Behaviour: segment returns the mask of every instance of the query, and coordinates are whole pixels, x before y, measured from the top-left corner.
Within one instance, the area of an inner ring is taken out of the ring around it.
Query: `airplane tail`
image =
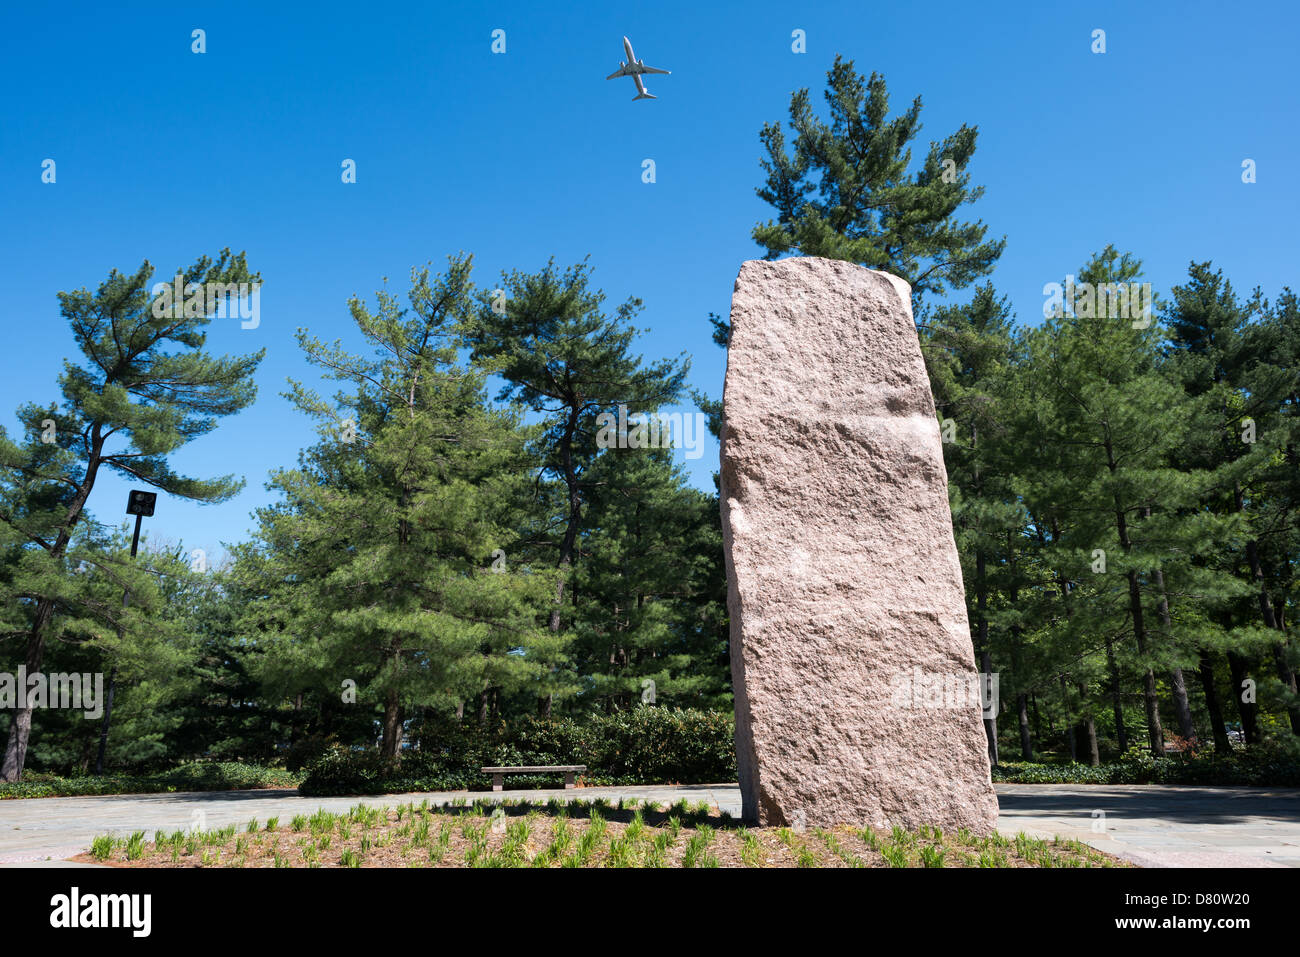
[[[634,97],[634,101],[642,99],[653,99],[657,98],[657,97],[648,93],[641,93]]]

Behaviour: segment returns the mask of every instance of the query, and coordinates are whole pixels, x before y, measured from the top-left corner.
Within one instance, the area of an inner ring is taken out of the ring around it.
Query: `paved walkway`
[[[1074,838],[1143,866],[1188,867],[1300,867],[1300,788],[1200,787],[1144,785],[1029,785],[999,784],[997,788],[1000,809],[999,830],[1007,834],[1022,830],[1033,836]]]
[[[1010,835],[1022,830],[1032,836],[1077,838],[1097,848],[1146,866],[1300,867],[1300,789],[1167,787],[1163,786],[997,785],[1000,807],[999,830]],[[432,804],[483,797],[545,801],[553,797],[655,800],[665,805],[684,799],[693,804],[703,801],[739,816],[740,798],[736,785],[697,785],[689,786],[625,787],[489,792],[436,792],[368,797],[303,798],[293,789],[14,800],[0,801],[0,865],[61,864],[63,859],[86,850],[94,836],[109,834],[124,836],[141,829],[151,838],[154,832],[220,827],[277,817],[286,825],[293,815],[324,808],[335,811],[362,803],[379,806],[427,800]]]

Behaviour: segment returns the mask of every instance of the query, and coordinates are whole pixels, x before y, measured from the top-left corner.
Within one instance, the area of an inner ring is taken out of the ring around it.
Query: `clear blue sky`
[[[921,146],[968,122],[981,131],[971,173],[988,191],[972,213],[1010,241],[993,278],[1025,322],[1041,316],[1043,289],[1110,242],[1141,257],[1158,292],[1183,279],[1189,259],[1213,259],[1242,291],[1298,286],[1296,225],[1300,172],[1295,43],[1300,21],[1295,3],[923,4],[826,3],[794,6],[758,0],[719,7],[677,2],[586,4],[129,3],[9,4],[0,16],[0,265],[6,293],[0,369],[0,419],[12,430],[19,403],[55,399],[62,360],[74,348],[54,295],[152,260],[160,275],[224,246],[243,249],[264,278],[259,329],[214,322],[208,344],[217,353],[267,348],[257,404],[174,457],[177,468],[201,475],[235,472],[249,481],[245,493],[222,505],[204,507],[161,496],[149,533],[212,551],[246,536],[269,469],[291,463],[313,433],[280,396],[286,376],[309,375],[292,336],[297,326],[356,344],[344,302],[354,292],[371,298],[385,276],[402,290],[411,266],[463,249],[476,255],[478,282],[490,285],[503,267],[536,270],[552,255],[563,266],[591,254],[597,282],[615,303],[632,294],[645,299],[643,355],[693,354],[692,385],[719,395],[726,356],[710,342],[707,312],[726,313],[738,265],[759,255],[749,230],[770,211],[758,198],[761,124],[785,117],[791,90],[809,86],[817,102],[836,52],[886,76],[896,111],[923,96]],[[647,82],[659,99],[634,103],[631,80],[604,81],[621,59],[624,33],[647,64],[672,70]],[[89,503],[103,522],[122,514],[128,485],[105,477]],[[710,489],[717,449],[687,465],[697,486]],[[1244,158],[1257,161],[1258,183],[1240,182]],[[357,162],[357,184],[339,181],[344,158]],[[190,52],[194,28],[206,29],[207,53]],[[1090,33],[1104,28],[1108,52],[1092,54]],[[45,158],[57,162],[57,183],[40,183]],[[506,54],[491,53],[491,32],[506,30]],[[794,29],[806,30],[807,53],[790,52]],[[645,158],[657,162],[657,183],[640,181]]]

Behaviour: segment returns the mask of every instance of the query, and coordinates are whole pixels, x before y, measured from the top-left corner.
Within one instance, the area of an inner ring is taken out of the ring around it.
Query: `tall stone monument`
[[[722,437],[721,508],[727,572],[739,776],[746,818],[764,824],[936,825],[987,834],[997,819],[961,575],[951,524],[941,437],[911,310],[909,285],[896,276],[821,257],[743,263],[733,293]]]

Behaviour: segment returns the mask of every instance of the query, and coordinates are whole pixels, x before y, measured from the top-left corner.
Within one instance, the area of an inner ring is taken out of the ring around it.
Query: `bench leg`
[[[504,774],[493,774],[492,779],[493,777],[492,790],[495,792],[503,791],[504,781]]]
[[[575,787],[575,776],[574,772],[565,772],[565,778],[564,789],[571,789]]]

